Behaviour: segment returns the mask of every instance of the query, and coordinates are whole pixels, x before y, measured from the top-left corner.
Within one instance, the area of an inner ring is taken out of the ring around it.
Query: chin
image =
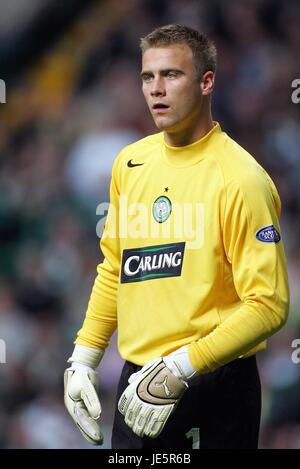
[[[171,131],[174,126],[174,123],[173,125],[169,122],[157,120],[156,119],[155,124],[159,130],[164,131]]]
[[[156,127],[161,131],[164,131],[165,130],[165,126],[163,124],[159,123],[155,123]]]

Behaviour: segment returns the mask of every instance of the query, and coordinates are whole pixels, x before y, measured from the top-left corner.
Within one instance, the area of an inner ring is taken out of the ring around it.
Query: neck
[[[172,131],[164,130],[164,137],[165,141],[168,145],[177,147],[181,146],[185,146],[193,143],[199,140],[207,134],[214,126],[210,108],[206,110],[195,122],[193,125],[186,126],[188,128],[177,130]]]

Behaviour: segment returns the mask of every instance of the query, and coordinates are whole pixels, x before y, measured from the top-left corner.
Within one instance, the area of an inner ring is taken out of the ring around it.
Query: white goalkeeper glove
[[[86,347],[76,344],[72,356],[67,360],[73,364],[65,370],[64,377],[64,399],[65,405],[70,415],[75,422],[82,434],[91,444],[100,445],[103,443],[103,436],[100,428],[96,420],[101,416],[101,405],[97,395],[98,383],[98,374],[94,369],[99,365],[105,350]]]
[[[168,419],[177,406],[182,396],[188,387],[188,381],[199,373],[191,365],[188,355],[188,346],[184,346],[167,356],[158,358],[147,363],[139,372],[132,374],[129,378],[129,385],[120,397],[118,405],[118,409],[124,416],[126,424],[140,437],[147,436],[153,438],[157,438],[162,431]]]

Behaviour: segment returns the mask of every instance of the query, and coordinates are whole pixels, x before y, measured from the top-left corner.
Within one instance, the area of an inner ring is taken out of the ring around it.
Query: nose
[[[152,97],[165,96],[166,93],[163,79],[161,78],[163,77],[157,77],[153,79],[151,89],[151,95]]]

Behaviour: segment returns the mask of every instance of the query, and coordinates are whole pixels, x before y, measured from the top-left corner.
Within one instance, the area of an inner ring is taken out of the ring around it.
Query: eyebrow
[[[181,69],[173,68],[169,68],[165,69],[160,69],[158,73],[161,75],[165,75],[170,72],[175,72],[179,74],[184,74],[184,73]],[[148,75],[154,75],[154,72],[150,70],[145,70],[140,73],[141,78]]]

